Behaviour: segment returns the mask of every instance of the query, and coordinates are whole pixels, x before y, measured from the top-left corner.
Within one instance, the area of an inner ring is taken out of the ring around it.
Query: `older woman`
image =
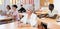
[[[23,18],[20,20],[24,23],[22,24],[29,24],[31,26],[36,27],[37,25],[37,19],[36,21],[37,16],[33,13],[33,11],[31,7],[29,7],[26,11],[26,13],[25,13]]]

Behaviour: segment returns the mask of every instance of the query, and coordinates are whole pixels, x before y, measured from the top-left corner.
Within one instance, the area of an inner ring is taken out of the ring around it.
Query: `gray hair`
[[[29,10],[33,11],[33,6],[29,4],[25,6],[27,7],[24,9]]]

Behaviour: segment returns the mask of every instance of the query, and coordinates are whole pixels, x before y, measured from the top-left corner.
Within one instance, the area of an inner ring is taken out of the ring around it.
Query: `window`
[[[34,2],[34,0],[10,0],[10,4],[12,4],[10,5],[19,3],[22,4],[33,4]]]
[[[11,4],[16,4],[20,1],[18,0],[10,0],[10,4],[13,5]]]
[[[0,4],[1,6],[4,2],[4,0],[0,0]]]
[[[16,4],[19,3],[19,0],[16,0]]]
[[[10,0],[10,5],[12,5],[12,0]]]

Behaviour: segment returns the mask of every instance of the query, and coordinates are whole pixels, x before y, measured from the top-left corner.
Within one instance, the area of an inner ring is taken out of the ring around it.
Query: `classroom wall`
[[[3,10],[5,10],[6,6],[7,5],[11,5],[9,3],[11,2],[8,0],[4,0],[4,2],[0,5],[0,9]]]
[[[34,6],[35,10],[38,10],[40,7],[40,0],[34,0]],[[30,5],[32,4],[28,4],[28,1],[27,3],[26,1],[27,4],[25,4],[24,7],[27,7],[25,6]],[[18,10],[20,8],[20,4],[22,3],[18,3],[17,5],[19,6]]]
[[[60,10],[60,0],[54,0],[55,9],[57,10]],[[5,0],[3,4],[1,6],[0,4],[0,9],[3,9],[4,10],[6,5],[10,4],[9,3],[9,0]],[[35,9],[36,11],[39,7],[40,9],[40,3],[39,5],[40,1],[41,0],[34,0],[35,5]],[[20,3],[16,4],[19,5],[19,4]],[[60,11],[59,11],[59,12],[60,12]]]
[[[5,10],[6,9],[6,5],[10,5],[10,0],[4,0],[4,2],[1,6],[0,4],[0,9]],[[34,0],[35,7],[35,11],[36,10],[40,8],[40,2],[39,1],[41,0]],[[16,4],[20,7],[20,3],[21,4],[19,0],[19,3]],[[25,5],[24,4],[24,6],[25,6]],[[18,7],[18,9],[19,9],[19,8]]]
[[[55,9],[58,10],[59,15],[60,13],[60,0],[54,0]]]
[[[0,5],[0,10],[4,9],[4,5]]]
[[[40,0],[34,0],[35,8],[35,10],[38,10],[40,7]]]

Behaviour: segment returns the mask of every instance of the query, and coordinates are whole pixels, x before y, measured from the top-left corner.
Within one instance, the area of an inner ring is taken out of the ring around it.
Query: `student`
[[[2,15],[8,15],[10,13],[11,9],[10,5],[7,5],[5,10],[2,10]]]
[[[58,11],[54,9],[54,4],[49,4],[49,8],[48,15],[49,17],[56,18],[57,16]]]
[[[26,15],[25,13],[24,16],[21,20],[23,23],[24,24],[28,24],[32,26],[32,27],[36,27],[37,25],[37,16],[34,14],[32,9],[30,8],[29,7],[26,11]]]
[[[22,4],[21,7],[18,11],[21,13],[26,12],[25,8],[24,8]]]
[[[14,18],[17,22],[19,19],[19,14],[17,9],[17,5],[12,5],[13,12],[12,14],[13,20]]]
[[[12,12],[11,8],[8,4],[6,8],[7,9],[6,13],[7,17],[8,15],[9,17]]]

